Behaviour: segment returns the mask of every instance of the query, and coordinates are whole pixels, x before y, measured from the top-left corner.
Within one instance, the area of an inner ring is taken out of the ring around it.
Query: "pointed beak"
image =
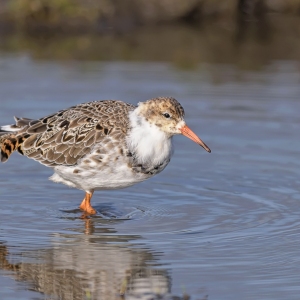
[[[209,147],[191,130],[187,125],[184,125],[180,130],[182,134],[190,139],[201,146],[202,147],[208,152],[210,153],[211,151]]]

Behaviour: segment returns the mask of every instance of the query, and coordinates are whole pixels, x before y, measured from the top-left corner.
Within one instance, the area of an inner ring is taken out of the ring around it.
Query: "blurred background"
[[[230,64],[242,70],[256,70],[264,68],[274,60],[290,60],[299,61],[300,0],[189,0],[183,1],[177,0],[52,0],[0,0],[0,34],[1,38],[0,49],[7,52],[27,52],[35,58],[44,59],[62,59],[93,60],[160,61],[169,62],[180,68],[194,68],[206,63]]]
[[[14,115],[20,117],[39,118],[79,103],[95,100],[118,99],[134,104],[157,96],[174,96],[185,108],[187,124],[213,149],[210,155],[183,137],[174,137],[175,155],[166,170],[150,180],[125,190],[96,192],[92,201],[99,214],[88,220],[81,220],[78,206],[83,197],[83,192],[47,181],[52,170],[16,154],[6,163],[0,165],[0,300],[80,299],[249,300],[255,299],[274,300],[299,300],[300,291],[299,252],[300,230],[300,141],[299,137],[300,107],[300,0],[18,0],[0,0],[0,125],[12,124]]]

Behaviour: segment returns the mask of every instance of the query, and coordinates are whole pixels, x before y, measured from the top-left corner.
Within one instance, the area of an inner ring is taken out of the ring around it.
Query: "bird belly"
[[[79,165],[73,166],[63,166],[55,167],[55,174],[50,179],[56,182],[58,182],[87,191],[96,190],[100,190],[119,189],[128,187],[145,180],[154,175],[155,174],[147,174],[136,172],[128,163],[126,157],[119,157],[117,162],[113,156],[107,163],[98,162],[90,157],[82,161]]]

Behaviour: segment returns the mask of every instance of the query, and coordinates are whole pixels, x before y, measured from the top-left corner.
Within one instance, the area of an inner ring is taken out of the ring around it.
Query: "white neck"
[[[134,153],[139,163],[144,164],[149,164],[158,165],[162,163],[166,160],[171,158],[172,152],[172,142],[170,137],[169,137],[161,130],[155,125],[150,123],[146,121],[144,117],[138,115],[136,109],[130,113],[129,118],[130,118],[131,130],[127,139],[127,143],[130,151]]]

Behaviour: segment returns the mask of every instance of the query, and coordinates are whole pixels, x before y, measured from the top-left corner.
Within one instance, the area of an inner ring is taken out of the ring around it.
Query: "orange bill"
[[[180,129],[182,134],[201,146],[208,152],[210,153],[211,151],[209,147],[187,126],[187,124]]]

